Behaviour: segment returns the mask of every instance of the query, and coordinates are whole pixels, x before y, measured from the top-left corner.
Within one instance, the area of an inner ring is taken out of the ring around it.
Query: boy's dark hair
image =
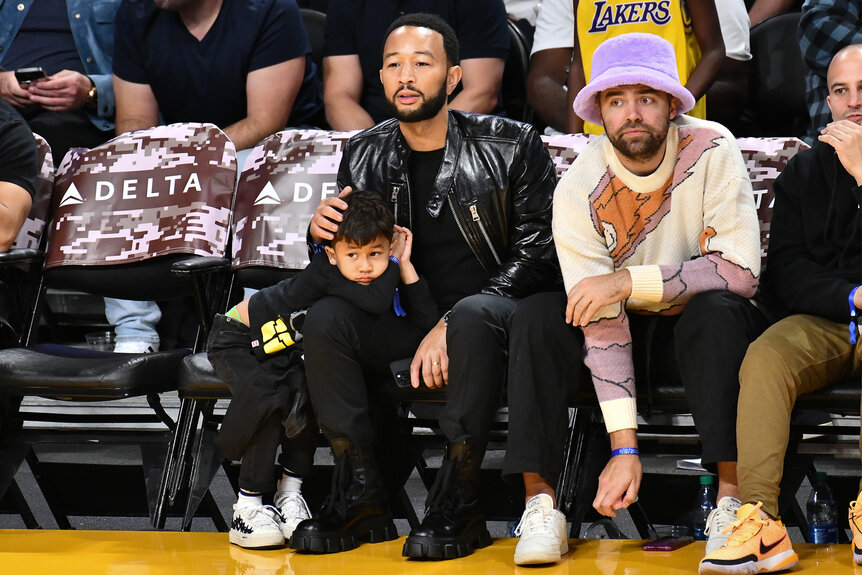
[[[382,236],[390,240],[393,236],[394,216],[379,194],[373,191],[355,190],[343,199],[349,206],[343,211],[343,219],[330,243],[333,244],[339,241],[349,241],[359,246],[363,246]]]
[[[426,28],[434,31],[438,33],[442,36],[444,48],[449,66],[458,65],[460,61],[460,48],[456,33],[448,23],[437,15],[425,13],[412,13],[403,15],[396,19],[389,27],[384,37],[384,44],[392,32],[396,29],[405,26]]]

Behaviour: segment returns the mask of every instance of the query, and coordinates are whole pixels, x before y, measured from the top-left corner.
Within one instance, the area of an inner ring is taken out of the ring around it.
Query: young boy
[[[403,300],[409,309],[409,320],[430,329],[439,314],[425,282],[419,278],[411,262],[412,234],[408,229],[394,225],[392,213],[377,193],[355,190],[346,199],[348,205],[335,238],[321,251],[313,255],[308,266],[292,278],[262,290],[215,319],[207,351],[216,375],[227,383],[233,395],[216,442],[228,459],[241,459],[238,500],[235,505],[229,536],[230,543],[249,548],[281,546],[299,522],[311,516],[300,491],[303,477],[311,471],[316,443],[317,429],[310,412],[302,362],[301,325],[305,310],[321,297],[341,297],[370,313],[404,313],[398,301]],[[279,444],[283,447],[279,460],[283,470],[271,507],[262,503],[262,492],[272,490],[273,462]],[[395,298],[399,278],[403,286]]]

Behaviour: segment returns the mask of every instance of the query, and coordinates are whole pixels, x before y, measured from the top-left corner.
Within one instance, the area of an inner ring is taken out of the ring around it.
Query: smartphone
[[[647,542],[643,546],[643,550],[648,551],[672,551],[692,543],[695,539],[691,536],[666,536],[655,540]]]
[[[394,361],[390,363],[390,369],[397,386],[400,388],[412,387],[410,371],[410,367],[413,357],[403,359]]]
[[[28,68],[21,68],[15,71],[16,80],[22,85],[26,85],[37,80],[42,79],[47,77],[42,67],[32,67]]]

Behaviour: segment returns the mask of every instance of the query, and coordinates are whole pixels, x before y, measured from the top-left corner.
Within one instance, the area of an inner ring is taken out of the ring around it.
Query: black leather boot
[[[290,538],[289,547],[298,551],[312,553],[335,553],[356,548],[359,540],[375,543],[397,539],[397,533],[378,469],[371,453],[359,450],[346,439],[336,439],[331,442],[335,463],[331,492],[318,513],[313,517],[299,523]]]
[[[479,477],[483,451],[474,449],[465,442],[450,444],[447,455],[431,489],[426,504],[426,515],[420,526],[411,532],[404,545],[402,553],[405,557],[433,559],[454,559],[472,554],[475,549],[491,545],[491,539],[483,516],[478,507]]]

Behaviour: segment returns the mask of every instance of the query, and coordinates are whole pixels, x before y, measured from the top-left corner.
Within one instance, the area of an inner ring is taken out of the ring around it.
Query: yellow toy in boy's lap
[[[303,321],[297,322],[300,317],[304,322],[305,310],[301,310],[291,314],[288,324],[280,315],[277,319],[264,323],[261,327],[261,342],[263,346],[263,351],[267,354],[272,354],[287,348],[302,340],[302,335],[300,329]],[[259,343],[257,340],[252,342],[253,347]]]
[[[261,328],[261,333],[263,341],[263,348],[266,354],[274,353],[293,345],[295,342],[282,318],[279,316],[276,320],[265,323]]]

